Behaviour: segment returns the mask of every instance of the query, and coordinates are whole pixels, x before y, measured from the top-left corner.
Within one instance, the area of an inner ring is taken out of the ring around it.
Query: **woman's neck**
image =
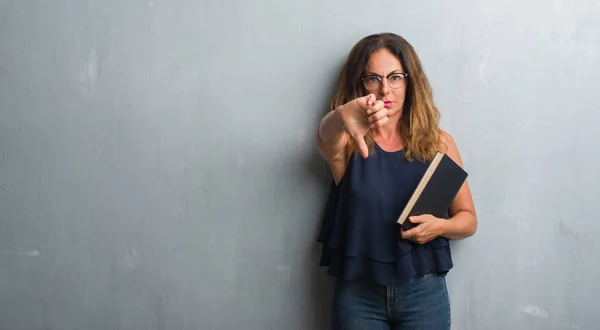
[[[390,121],[384,126],[373,130],[373,136],[376,141],[380,144],[388,145],[392,146],[393,145],[402,144],[402,138],[400,132],[400,118],[390,118]]]

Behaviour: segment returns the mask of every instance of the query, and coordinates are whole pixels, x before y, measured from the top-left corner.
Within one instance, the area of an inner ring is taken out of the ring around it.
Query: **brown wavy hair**
[[[421,62],[412,45],[399,35],[391,33],[381,33],[367,36],[360,40],[351,50],[340,72],[330,103],[330,111],[356,98],[366,95],[360,78],[364,73],[364,69],[371,55],[377,50],[384,48],[393,53],[399,60],[404,70],[408,73],[405,98],[400,126],[400,136],[402,137],[405,150],[405,157],[409,160],[426,161],[431,160],[441,145],[439,124],[440,114],[433,100],[433,92],[427,77],[422,67]],[[351,138],[346,148],[346,157],[357,151]],[[368,131],[365,140],[370,151],[373,151],[373,139],[371,131]]]

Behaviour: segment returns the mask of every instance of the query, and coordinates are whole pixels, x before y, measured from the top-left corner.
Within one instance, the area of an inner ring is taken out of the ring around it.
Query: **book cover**
[[[417,225],[407,220],[411,216],[425,214],[429,214],[442,219],[446,214],[455,197],[469,174],[463,169],[448,156],[446,154],[438,152],[432,161],[419,183],[401,214],[397,222],[406,230],[413,228]]]

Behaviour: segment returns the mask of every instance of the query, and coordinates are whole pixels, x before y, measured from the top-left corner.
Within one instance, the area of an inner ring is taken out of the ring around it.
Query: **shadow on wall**
[[[331,294],[333,281],[326,273],[326,268],[318,266],[321,254],[322,244],[316,241],[317,236],[321,225],[321,216],[325,208],[326,198],[331,178],[328,166],[318,153],[315,147],[305,160],[306,176],[311,176],[319,182],[319,195],[323,197],[321,203],[317,204],[321,206],[317,213],[318,217],[314,222],[314,226],[310,236],[306,240],[309,262],[310,267],[307,267],[306,274],[309,279],[308,283],[309,287],[309,299],[313,308],[313,314],[310,322],[314,329],[330,329],[330,324]]]
[[[329,167],[318,151],[315,140],[320,121],[327,112],[337,77],[343,63],[339,63],[339,67],[333,68],[325,81],[321,82],[324,88],[318,91],[319,96],[306,103],[306,107],[311,107],[306,119],[309,124],[308,132],[300,143],[301,147],[294,153],[292,158],[286,158],[284,162],[277,164],[275,169],[271,163],[267,166],[276,173],[281,173],[292,180],[286,183],[285,189],[299,189],[292,193],[295,197],[304,200],[297,205],[310,205],[312,209],[304,209],[295,205],[289,205],[298,218],[308,221],[302,225],[292,225],[293,230],[299,230],[283,240],[299,240],[301,251],[293,251],[287,260],[297,260],[301,268],[297,275],[304,284],[300,293],[301,301],[293,303],[302,310],[299,324],[290,324],[290,329],[306,329],[323,330],[330,329],[331,296],[333,281],[326,273],[326,268],[319,266],[322,244],[317,240],[332,178]],[[304,70],[297,79],[311,85],[303,90],[311,90],[314,86],[314,76],[310,70]]]
[[[310,299],[315,312],[312,317],[314,322],[311,326],[318,326],[313,329],[330,329],[330,324],[331,294],[333,281],[326,273],[326,268],[318,266],[321,254],[322,244],[316,241],[317,236],[321,225],[321,217],[324,211],[328,192],[332,178],[328,165],[320,156],[317,149],[313,137],[312,143],[314,147],[311,152],[305,155],[302,163],[305,171],[301,176],[309,180],[315,180],[319,188],[318,195],[321,197],[317,214],[311,234],[307,239],[309,264],[312,265],[307,270],[310,280],[309,284],[310,292]],[[315,131],[315,135],[320,120],[325,112],[318,113],[318,120],[314,123]]]

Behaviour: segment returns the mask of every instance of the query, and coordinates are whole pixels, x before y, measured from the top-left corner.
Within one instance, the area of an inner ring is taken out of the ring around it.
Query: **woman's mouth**
[[[384,101],[384,106],[386,107],[388,107],[394,102],[390,101]]]

